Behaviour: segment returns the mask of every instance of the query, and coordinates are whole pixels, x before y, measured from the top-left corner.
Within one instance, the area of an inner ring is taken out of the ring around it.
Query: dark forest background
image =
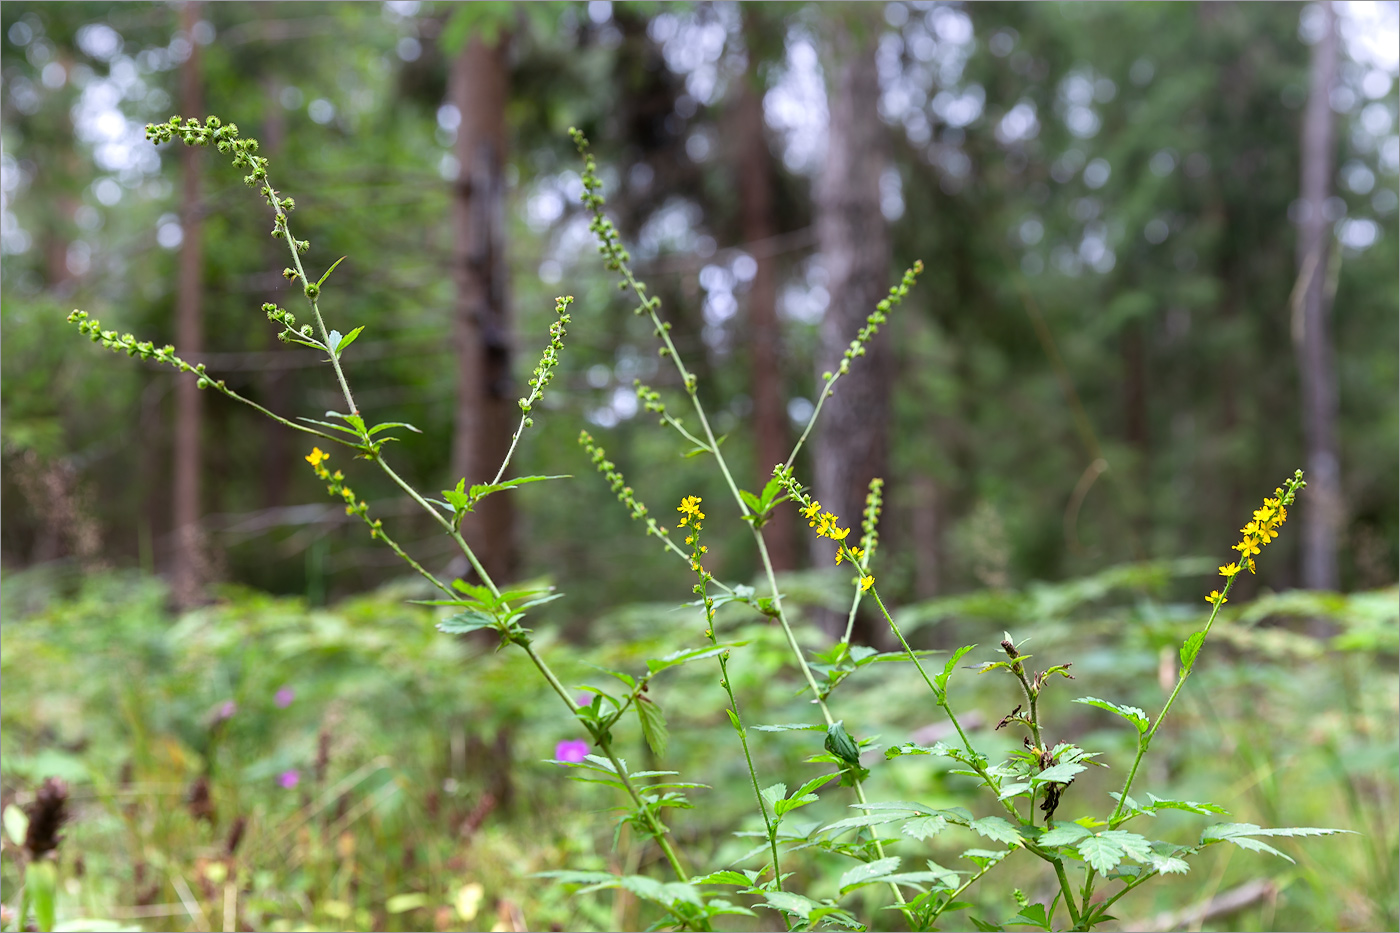
[[[586,428],[664,524],[684,495],[704,496],[711,572],[731,584],[752,581],[758,554],[707,457],[693,457],[637,403],[634,379],[653,385],[676,411],[683,390],[595,251],[570,126],[592,139],[610,210],[673,332],[742,487],[758,490],[807,422],[819,384],[877,300],[918,259],[926,272],[830,400],[796,468],[827,508],[855,526],[870,476],[887,480],[877,573],[881,595],[919,648],[995,647],[1004,630],[1042,656],[1075,663],[1076,690],[1159,710],[1241,524],[1299,466],[1310,482],[1280,538],[1238,582],[1143,777],[1143,789],[1222,804],[1236,821],[1349,828],[1361,834],[1286,846],[1297,863],[1215,847],[1191,870],[1118,907],[1125,929],[1389,929],[1397,923],[1397,566],[1400,562],[1396,3],[33,3],[0,6],[0,475],[4,693],[0,796],[6,830],[46,777],[69,781],[72,819],[57,859],[61,922],[94,929],[640,929],[660,914],[624,894],[577,897],[533,874],[562,868],[657,874],[644,839],[613,832],[605,789],[572,783],[550,759],[582,734],[520,653],[436,632],[420,581],[331,501],[305,464],[305,440],[177,374],[93,347],[64,318],[75,308],[199,361],[236,391],[286,416],[321,417],[344,402],[318,352],[277,342],[264,301],[305,314],[265,206],[218,153],[145,142],[146,122],[213,113],[259,139],[315,277],[343,256],[320,301],[331,328],[366,328],[343,358],[366,417],[418,425],[388,457],[425,494],[493,476],[553,319],[555,295],[576,296],[560,369],[512,463],[515,474],[572,474],[486,499],[464,529],[495,578],[554,584],[565,596],[530,616],[540,647],[571,687],[698,642],[689,573],[634,524],[576,442]],[[655,682],[673,737],[662,766],[711,785],[674,826],[697,865],[740,861],[758,815],[714,680],[699,664]],[[846,576],[794,511],[779,511],[764,532],[802,645],[823,651],[851,598]],[[779,629],[732,606],[717,624],[741,644],[731,673],[740,704],[775,723],[812,715]],[[842,687],[840,713],[883,744],[941,736],[947,724],[906,665],[882,664]],[[332,462],[403,546],[437,574],[469,575],[450,542],[379,476],[341,453]],[[932,764],[873,766],[872,796],[974,806],[973,786]],[[996,724],[1015,688],[959,672],[951,695],[992,760],[1020,745]],[[1131,730],[1057,692],[1041,709],[1065,738],[1131,761]],[[1024,859],[969,895],[976,916],[997,920],[1055,887]],[[812,776],[810,732],[756,742],[755,768],[795,788]],[[844,858],[794,849],[792,889],[839,897]],[[1069,798],[1078,817],[1105,801],[1122,771],[1082,775]],[[25,869],[13,839],[0,844],[7,907]],[[903,845],[909,857],[960,858],[951,836]],[[1196,838],[1203,817],[1164,814],[1163,838]],[[649,767],[655,756],[630,721],[617,742]],[[831,794],[810,811],[832,820],[850,811]]]
[[[557,292],[577,295],[576,320],[551,408],[526,440],[519,471],[577,473],[573,481],[517,495],[480,519],[498,565],[571,583],[575,610],[654,596],[651,556],[573,443],[580,426],[595,432],[658,505],[712,481],[636,411],[633,378],[666,384],[646,333],[600,271],[577,199],[580,166],[564,131],[576,124],[595,140],[615,214],[755,483],[782,456],[811,403],[818,375],[897,272],[920,257],[929,271],[834,406],[804,471],[845,515],[860,507],[832,476],[878,471],[888,478],[887,578],[905,599],[1072,576],[1125,560],[1217,553],[1250,504],[1300,464],[1314,481],[1301,513],[1323,532],[1291,535],[1258,579],[1267,587],[1370,588],[1395,580],[1397,559],[1395,64],[1366,43],[1386,15],[1289,4],[496,5],[231,3],[202,6],[7,3],[4,12],[4,564],[10,569],[58,560],[174,573],[178,590],[228,580],[321,600],[370,587],[400,569],[322,501],[294,436],[213,397],[183,408],[175,374],[94,353],[62,323],[73,306],[204,361],[233,387],[283,413],[317,415],[334,405],[333,382],[312,351],[280,345],[257,307],[267,299],[294,306],[264,211],[230,167],[143,142],[141,125],[176,112],[218,113],[260,139],[320,270],[344,254],[325,303],[334,324],[367,326],[352,361],[363,409],[425,429],[398,453],[409,479],[429,490],[484,473],[534,360]],[[772,532],[784,568],[809,564],[791,513]],[[421,555],[447,560],[450,542],[425,527],[405,535]],[[397,508],[369,475],[358,479],[381,515]],[[1309,151],[1322,160],[1320,189],[1303,191]],[[753,565],[738,539],[726,552],[735,572]],[[1337,49],[1320,74],[1317,48]]]

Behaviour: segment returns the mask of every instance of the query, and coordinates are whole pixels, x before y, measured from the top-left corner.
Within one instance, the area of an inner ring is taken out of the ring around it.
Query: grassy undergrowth
[[[325,608],[231,588],[209,607],[172,618],[159,582],[129,574],[76,579],[34,571],[6,577],[3,589],[3,804],[25,803],[40,780],[53,774],[69,782],[72,814],[60,852],[59,925],[120,929],[383,929],[388,930],[641,929],[660,913],[621,890],[576,898],[532,875],[565,868],[637,875],[657,850],[608,816],[616,797],[548,761],[575,734],[526,658],[472,637],[446,638],[432,627],[441,611],[404,604],[420,593],[414,580]],[[1221,846],[1117,911],[1122,930],[1193,922],[1182,910],[1235,890],[1261,894],[1242,908],[1194,929],[1384,929],[1397,924],[1397,603],[1394,589],[1348,596],[1288,593],[1224,607],[1212,637],[1216,646],[1189,683],[1168,729],[1197,736],[1154,759],[1139,786],[1222,804],[1238,822],[1335,826],[1362,834],[1279,844],[1297,864]],[[1201,621],[1197,605],[1170,602],[1173,579],[1212,570],[1187,561],[1115,567],[1091,578],[910,605],[898,618],[919,648],[985,643],[967,662],[996,656],[987,634],[1015,624],[1041,658],[1072,652],[1079,691],[1152,708],[1172,685],[1178,644]],[[707,786],[703,821],[682,810],[668,820],[685,851],[711,865],[729,864],[753,848],[734,832],[764,829],[745,799],[748,772],[712,695],[715,672],[695,664],[653,684],[674,730],[690,737],[655,762],[634,721],[618,727],[617,748],[637,766],[674,769]],[[973,798],[974,779],[950,773],[947,759],[883,760],[878,749],[944,737],[910,665],[880,664],[858,670],[844,689],[847,714],[880,737],[869,763],[874,797],[953,807]],[[541,621],[535,642],[571,688],[603,668],[633,667],[673,645],[680,620],[674,605],[631,605],[592,623],[592,645],[565,644]],[[725,639],[750,643],[730,679],[740,701],[778,723],[803,717],[802,683],[780,630],[737,610],[716,619]],[[969,731],[994,758],[1016,740],[993,728],[1014,702],[1003,679],[960,675]],[[1122,762],[1132,753],[1131,734],[1113,717],[1065,697],[1048,697],[1056,723]],[[775,733],[756,749],[760,770],[794,787],[817,774],[806,733]],[[798,889],[832,895],[849,862],[816,851],[790,861]],[[1094,768],[1071,791],[1083,800],[1102,800],[1123,775]],[[988,888],[972,895],[974,916],[1010,916],[1017,902]],[[971,831],[952,829],[927,843],[936,860],[977,842]],[[811,809],[811,819],[837,819],[849,809],[833,785]],[[823,578],[806,575],[785,581],[784,590],[819,602]],[[1328,645],[1302,634],[1306,619],[1329,618],[1339,633]],[[1163,812],[1152,831],[1190,830],[1200,817]],[[18,883],[12,842],[5,839],[4,900]],[[1046,878],[1029,866],[1018,883],[1033,902]],[[719,928],[781,928],[774,913]],[[823,636],[804,624],[798,638],[815,648]]]

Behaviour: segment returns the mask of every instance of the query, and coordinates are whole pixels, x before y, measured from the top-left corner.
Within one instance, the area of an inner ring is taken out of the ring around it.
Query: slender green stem
[[[382,540],[397,555],[428,581],[449,596],[454,598],[458,596],[450,587],[442,582],[433,574],[425,569],[413,558],[409,555],[388,535],[384,532],[382,525],[376,529],[366,516],[362,516],[377,537]]]
[[[520,422],[512,437],[510,445],[495,476],[491,481],[491,485],[496,485],[500,482],[512,458],[520,437],[523,433],[528,415],[522,415]],[[532,394],[526,401],[532,402],[536,399],[536,395]]]
[[[1019,821],[1020,816],[1011,800],[1000,799],[1000,786],[981,762],[981,756],[977,753],[947,700],[946,691],[942,691],[935,685],[880,598],[877,588],[872,584],[870,591],[881,613],[934,696],[937,705],[942,709],[957,732],[961,742],[969,757],[969,763],[982,779],[986,786],[995,793],[1005,809]]]
[[[727,659],[722,654],[719,659],[722,675],[722,684],[730,700],[731,708],[738,723],[738,733],[755,797],[765,824],[767,837],[769,841],[776,890],[782,890],[782,877],[775,825],[762,796],[756,769],[747,740],[747,732],[729,678]]]
[[[1110,827],[1116,829],[1127,817],[1124,813],[1129,793],[1141,763],[1154,737],[1183,687],[1194,666],[1194,657],[1191,664],[1182,666],[1176,683],[1163,708],[1148,732],[1140,736],[1136,755],[1128,774],[1116,805],[1109,819]],[[1203,631],[1202,645],[1210,631],[1224,601],[1215,604]],[[1227,596],[1238,573],[1227,580],[1223,596]]]
[[[216,390],[228,397],[251,407],[272,420],[286,427],[350,447],[358,446],[354,442],[337,437],[316,429],[290,421],[272,412],[264,407],[228,388],[222,381],[207,378],[208,384]]]
[[[1060,885],[1064,902],[1070,914],[1073,925],[1078,928],[1080,924],[1080,914],[1075,904],[1072,889],[1065,872],[1062,860],[1054,857],[1051,861],[1055,869],[1058,881]]]
[[[845,631],[841,641],[842,645],[849,645],[852,635],[854,622],[861,600],[863,593],[859,580],[864,574],[864,569],[857,563],[858,577],[849,611]]]
[[[426,511],[440,525],[446,530],[450,532],[455,531],[451,521],[443,516],[440,511],[427,502],[413,487],[404,480],[390,467],[382,456],[376,455],[373,460],[385,473],[398,486]]]
[[[984,867],[970,877],[960,886],[949,894],[930,917],[929,928],[933,928],[938,918],[948,907],[956,901],[958,897],[994,867],[998,862]]]
[[[332,365],[349,410],[349,414],[359,414],[358,409],[354,402],[352,394],[334,348],[330,346],[329,333],[319,309],[318,300],[308,293],[307,298],[321,335],[322,340],[329,352],[329,361]],[[269,179],[266,183],[269,190],[273,191],[273,196],[269,198],[276,214],[276,223],[280,227],[289,247],[294,267],[305,290],[310,284],[301,261],[295,238],[291,233],[288,218],[278,199]]]
[[[838,369],[825,381],[816,404],[803,431],[796,442],[789,456],[784,464],[784,468],[791,468],[800,450],[808,438],[818,419],[825,400],[831,393],[833,385],[839,378],[841,374]]]
[[[482,581],[488,588],[493,596],[500,597],[499,589],[478,559],[473,550],[458,530],[454,528],[451,532],[451,535]]]
[[[622,763],[617,757],[609,742],[600,741],[599,746],[613,766],[621,782],[647,824],[650,833],[658,844],[678,880],[684,883],[689,878],[669,840],[650,809],[640,795]]]

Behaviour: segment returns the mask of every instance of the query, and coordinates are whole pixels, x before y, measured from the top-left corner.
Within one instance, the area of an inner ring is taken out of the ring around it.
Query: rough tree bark
[[[1331,3],[1323,2],[1326,28],[1312,48],[1310,91],[1303,119],[1301,146],[1301,199],[1303,206],[1297,250],[1301,291],[1294,312],[1293,334],[1300,373],[1306,468],[1309,488],[1299,503],[1302,523],[1301,577],[1305,588],[1334,590],[1338,587],[1337,542],[1343,511],[1337,436],[1338,390],[1330,325],[1330,299],[1327,286],[1327,272],[1332,244],[1326,209],[1335,167],[1336,139],[1335,121],[1330,105],[1330,93],[1337,76],[1336,15]]]
[[[836,368],[846,347],[889,286],[890,243],[880,205],[879,180],[887,160],[887,137],[877,111],[879,88],[874,52],[874,29],[858,41],[847,31],[836,37],[837,71],[830,91],[828,152],[815,194],[817,245],[826,265],[830,301],[821,325],[818,373]],[[867,484],[873,476],[888,476],[888,437],[890,410],[892,355],[887,332],[882,329],[826,402],[815,444],[815,491],[825,510],[836,513],[846,525],[858,530]],[[831,542],[813,538],[813,558],[818,567],[832,564]]]
[[[452,455],[453,479],[465,477],[468,484],[490,481],[508,449],[513,415],[519,416],[511,386],[509,333],[504,256],[504,193],[503,168],[506,145],[505,107],[508,87],[506,48],[508,40],[504,35],[491,45],[473,35],[451,65],[449,96],[462,115],[455,148],[460,165],[452,209],[454,236],[453,272],[457,293],[453,332],[459,361],[456,421]],[[509,578],[514,567],[513,512],[509,495],[494,495],[484,500],[464,524],[463,532],[489,574],[499,582]]]
[[[762,99],[754,57],[751,53],[733,116],[738,150],[735,161],[741,204],[741,229],[757,267],[748,295],[750,385],[753,401],[757,467],[754,483],[760,489],[772,478],[772,467],[787,460],[792,444],[782,389],[781,332],[777,314],[777,274],[775,258],[767,244],[775,234],[773,161],[765,137]],[[795,511],[791,507],[776,509],[762,531],[775,571],[794,570],[797,566]]]
[[[172,596],[177,606],[188,607],[200,601],[205,568],[203,535],[200,530],[202,398],[193,378],[178,378],[175,390],[176,413],[173,446],[173,521]],[[182,171],[181,220],[183,235],[179,257],[176,302],[175,343],[184,358],[197,362],[203,350],[202,306],[201,149],[182,145],[180,153]],[[179,76],[180,108],[187,117],[204,118],[199,45],[191,40],[189,57],[181,64]],[[190,37],[201,16],[201,4],[189,1],[180,7],[180,29]]]

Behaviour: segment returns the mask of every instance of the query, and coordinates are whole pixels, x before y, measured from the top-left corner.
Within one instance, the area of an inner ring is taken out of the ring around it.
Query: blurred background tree
[[[887,474],[887,578],[906,599],[1080,574],[1126,559],[1215,552],[1259,487],[1307,458],[1308,438],[1324,428],[1336,437],[1335,576],[1304,574],[1302,554],[1269,563],[1260,584],[1370,587],[1394,581],[1397,561],[1396,122],[1393,6],[1339,5],[1333,78],[1310,78],[1310,49],[1328,41],[1330,6],[1257,4],[1095,6],[892,2],[881,6],[685,4],[58,4],[5,4],[3,341],[4,567],[126,565],[325,599],[365,588],[401,570],[338,516],[298,464],[296,440],[230,405],[205,403],[199,423],[168,416],[180,393],[173,375],[101,357],[66,334],[61,316],[78,305],[117,328],[172,341],[196,287],[204,346],[187,347],[239,390],[283,412],[319,415],[336,397],[312,353],[278,345],[257,309],[264,300],[295,304],[259,205],[222,166],[203,165],[193,206],[183,192],[193,172],[140,138],[143,123],[183,108],[196,70],[205,109],[260,137],[322,270],[343,254],[327,302],[336,321],[368,325],[352,355],[362,408],[424,428],[399,451],[409,479],[432,490],[485,472],[559,291],[580,298],[557,394],[522,450],[521,471],[578,473],[574,481],[499,500],[500,512],[476,516],[492,560],[569,589],[568,619],[590,619],[608,592],[645,600],[672,588],[572,443],[581,425],[597,433],[655,506],[709,487],[701,469],[638,415],[632,379],[666,383],[646,334],[599,271],[576,199],[580,179],[563,130],[578,124],[596,141],[614,212],[702,378],[702,389],[757,485],[812,405],[815,380],[884,283],[916,257],[929,273],[832,408],[802,466],[827,504],[853,520],[870,473]],[[1311,323],[1314,295],[1330,307],[1336,406],[1317,428],[1292,338]],[[367,476],[364,491],[430,563],[450,561],[448,544]],[[1302,189],[1305,110],[1336,124],[1322,188]],[[808,552],[789,513],[770,532],[781,567],[798,570]],[[206,558],[181,542],[182,510],[193,475]],[[738,535],[717,551],[728,572],[748,574],[753,558]],[[1326,247],[1311,278],[1302,230]]]
[[[240,392],[283,414],[317,416],[344,403],[316,353],[278,343],[259,306],[299,303],[263,206],[224,164],[144,142],[143,125],[197,105],[260,139],[316,275],[344,255],[322,298],[333,326],[367,328],[346,356],[362,410],[423,428],[393,452],[396,470],[428,492],[489,471],[561,293],[577,296],[562,366],[514,462],[519,472],[575,475],[493,498],[469,526],[491,567],[561,587],[539,622],[575,639],[554,648],[571,683],[675,648],[675,607],[694,581],[637,531],[575,443],[582,426],[602,442],[658,516],[685,495],[726,498],[710,471],[638,410],[634,379],[680,397],[649,332],[598,265],[568,127],[593,139],[610,204],[747,488],[759,487],[812,411],[818,379],[875,299],[917,257],[927,272],[840,391],[798,468],[852,525],[871,471],[887,479],[879,579],[921,645],[985,642],[987,632],[1034,624],[1037,651],[1062,652],[1105,692],[1153,707],[1201,601],[1201,554],[1216,560],[1262,492],[1333,446],[1335,495],[1301,503],[1335,576],[1311,574],[1314,535],[1287,535],[1227,606],[1219,663],[1203,668],[1178,728],[1201,740],[1171,759],[1170,782],[1245,819],[1343,825],[1364,831],[1266,881],[1228,855],[1141,902],[1129,924],[1211,897],[1221,884],[1255,885],[1261,928],[1386,928],[1395,926],[1395,591],[1269,595],[1295,586],[1394,587],[1397,573],[1397,282],[1397,17],[1395,4],[625,3],[11,3],[0,5],[0,485],[5,643],[2,804],[51,773],[72,781],[78,814],[65,855],[70,908],[185,925],[169,878],[188,875],[198,902],[254,929],[492,927],[574,929],[634,929],[650,921],[634,899],[574,899],[527,876],[535,869],[636,866],[643,850],[595,817],[600,798],[541,763],[570,732],[548,693],[511,659],[435,633],[397,559],[350,524],[303,465],[300,438],[215,396],[178,421],[179,380],[79,342],[63,318],[80,306],[112,328],[178,344]],[[665,765],[715,785],[691,843],[722,864],[750,814],[712,702],[713,672],[696,669],[661,692],[676,736]],[[843,575],[790,510],[765,529],[785,590],[810,624],[847,596]],[[751,646],[734,679],[745,705],[797,720],[804,705],[765,620],[727,619]],[[938,728],[898,664],[851,687],[850,717],[889,737]],[[397,538],[431,569],[464,574],[450,543],[375,475],[337,461]],[[717,576],[743,582],[756,568],[748,531],[718,508],[705,526]],[[879,769],[888,797],[963,801],[950,775]],[[802,781],[801,746],[789,735],[757,748],[762,773]],[[999,688],[977,679],[964,688],[994,750]],[[1079,706],[1065,726],[1122,751]],[[805,885],[836,864],[793,858]],[[193,308],[201,347],[177,321]]]

